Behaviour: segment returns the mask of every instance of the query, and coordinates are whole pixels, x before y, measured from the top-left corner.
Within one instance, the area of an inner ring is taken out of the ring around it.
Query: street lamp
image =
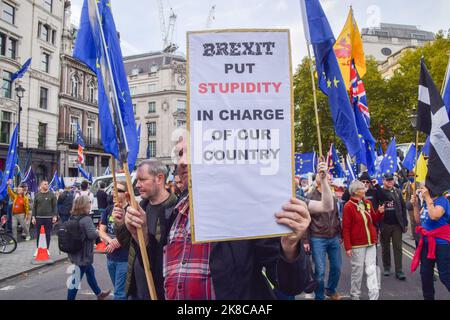
[[[16,93],[16,95],[18,98],[19,109],[18,116],[18,124],[19,128],[18,129],[18,147],[20,147],[20,124],[22,107],[21,105],[21,101],[24,96],[25,89],[20,85],[22,84],[18,84],[15,89]]]

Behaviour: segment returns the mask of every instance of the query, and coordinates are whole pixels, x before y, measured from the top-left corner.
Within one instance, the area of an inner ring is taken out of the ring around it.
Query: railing
[[[70,146],[76,148],[77,146],[77,142],[76,135],[74,135],[67,133],[58,133],[58,141],[61,142],[70,144]],[[83,136],[83,139],[87,148],[90,148],[103,149],[103,145],[101,140],[89,137]]]

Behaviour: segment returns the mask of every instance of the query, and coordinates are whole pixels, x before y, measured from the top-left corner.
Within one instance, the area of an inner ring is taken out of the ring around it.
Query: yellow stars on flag
[[[336,78],[336,77],[335,75],[332,81],[331,79],[326,77],[325,72],[324,74],[327,80],[327,82],[326,80],[327,86],[328,88],[332,88],[334,84],[335,89],[336,88],[338,88],[338,84],[339,85],[341,81]]]

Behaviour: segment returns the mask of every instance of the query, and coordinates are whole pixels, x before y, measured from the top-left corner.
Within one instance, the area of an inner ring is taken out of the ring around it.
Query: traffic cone
[[[106,244],[101,238],[101,242],[98,243],[95,248],[94,252],[97,253],[106,253]],[[99,230],[99,227],[97,227],[97,230]]]
[[[36,257],[30,262],[34,265],[49,264],[53,264],[54,262],[49,256],[47,248],[47,245],[45,232],[45,228],[42,224],[41,226],[39,240],[38,251]]]

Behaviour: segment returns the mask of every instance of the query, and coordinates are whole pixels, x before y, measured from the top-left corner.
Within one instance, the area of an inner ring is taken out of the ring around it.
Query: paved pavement
[[[0,300],[66,300],[67,296],[67,282],[71,273],[71,263],[67,260],[65,260],[53,265],[48,265],[41,268],[8,280],[4,281],[0,283]],[[106,255],[102,254],[94,254],[94,265],[96,278],[99,286],[102,290],[112,289],[112,285],[106,265]],[[85,277],[84,276],[79,290],[76,298],[78,300],[96,300],[96,297],[90,288]],[[107,299],[108,301],[113,299],[113,293]]]
[[[29,241],[19,241],[17,248],[13,253],[7,254],[0,254],[0,283],[3,281],[13,277],[18,276],[43,267],[42,265],[33,265],[31,262],[36,249],[36,238]],[[60,262],[67,259],[67,254],[59,252],[56,235],[52,235],[50,242],[50,246],[49,250],[51,259],[56,263]]]

